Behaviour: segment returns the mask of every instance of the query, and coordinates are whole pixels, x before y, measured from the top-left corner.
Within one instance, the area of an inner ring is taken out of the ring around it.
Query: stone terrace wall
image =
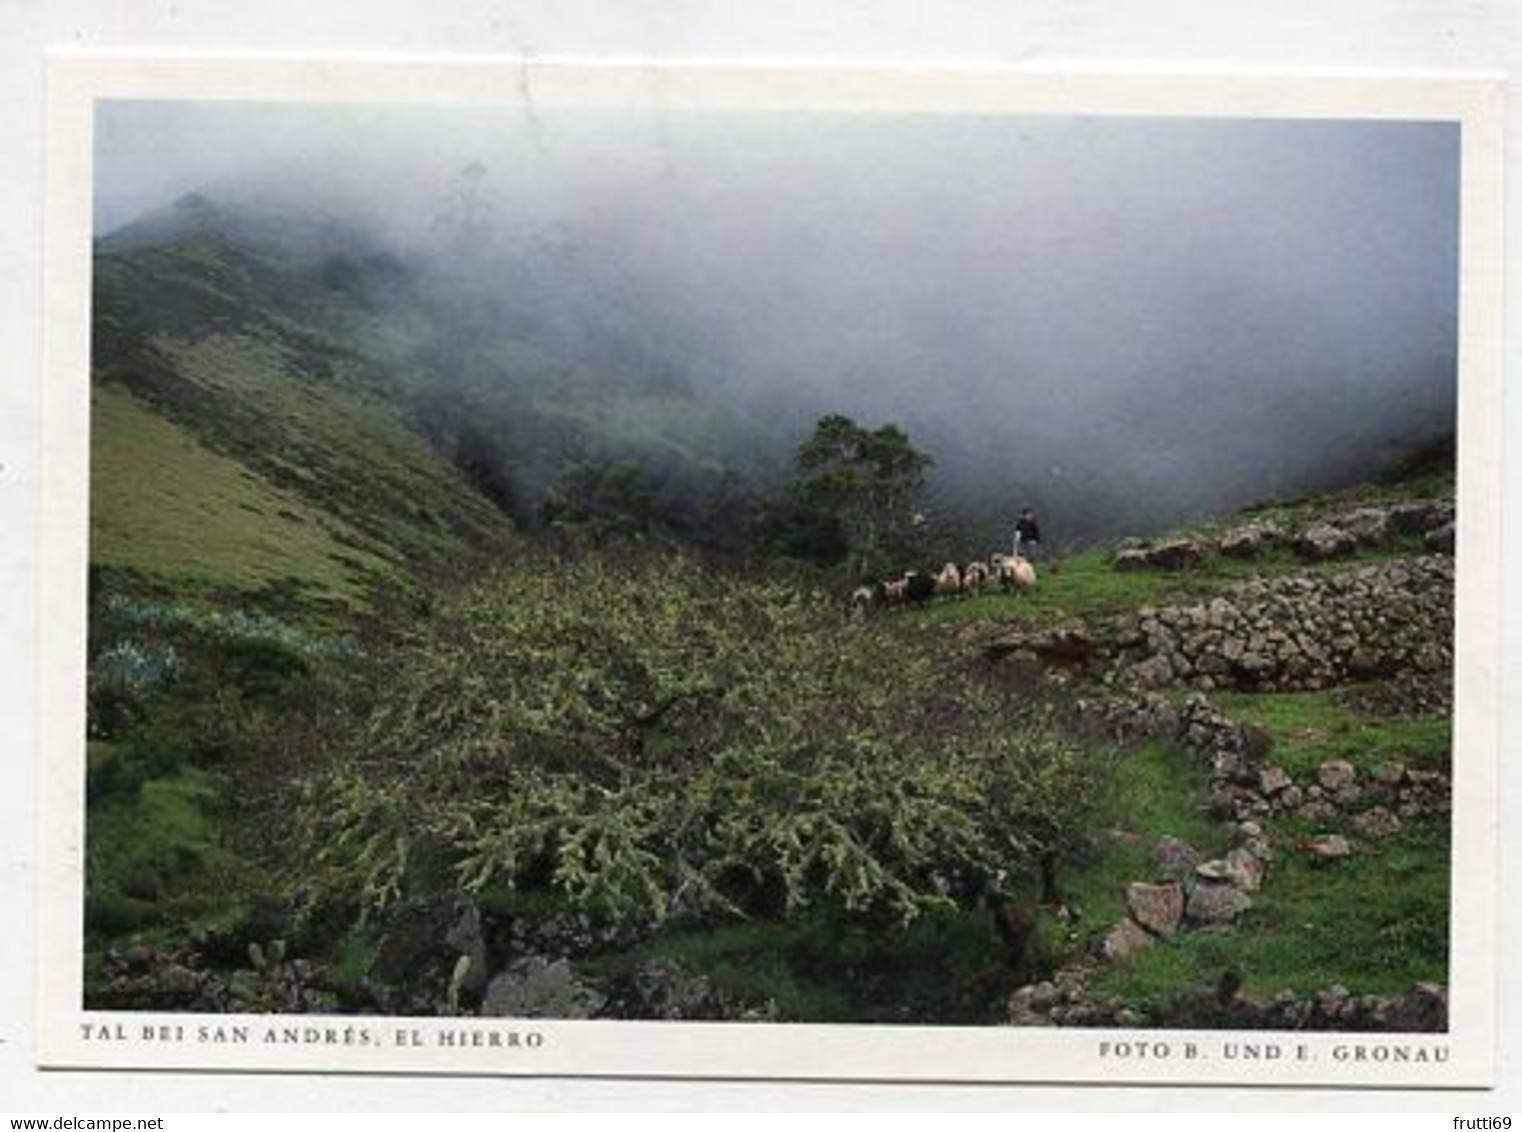
[[[1109,658],[1109,680],[1142,689],[1182,685],[1203,689],[1314,690],[1346,682],[1412,672],[1434,674],[1451,670],[1455,562],[1445,556],[1433,555],[1378,563],[1333,574],[1306,574],[1242,583],[1198,604],[1142,609],[1095,628],[1096,643]]]

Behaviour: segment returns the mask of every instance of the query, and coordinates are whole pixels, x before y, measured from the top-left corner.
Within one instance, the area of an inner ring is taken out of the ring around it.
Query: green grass
[[[1124,966],[1104,968],[1090,984],[1096,993],[1117,995],[1142,1006],[1152,1006],[1188,983],[1212,983],[1228,967],[1236,967],[1246,978],[1244,994],[1267,998],[1287,988],[1303,996],[1336,983],[1357,994],[1402,993],[1418,981],[1448,982],[1448,823],[1437,819],[1412,824],[1387,843],[1364,843],[1350,859],[1319,868],[1291,849],[1282,848],[1250,910],[1229,928],[1184,933],[1140,953]]]
[[[91,806],[86,845],[86,931],[95,938],[132,936],[153,939],[160,933],[182,940],[193,927],[209,928],[234,922],[247,913],[252,895],[269,887],[261,871],[222,842],[219,816],[221,784],[215,775],[192,766],[143,783],[138,790],[95,801]],[[99,759],[104,753],[92,748],[92,756]]]
[[[1127,883],[1160,879],[1153,853],[1158,841],[1166,834],[1188,843],[1205,857],[1213,856],[1227,848],[1225,831],[1207,817],[1202,804],[1208,784],[1207,771],[1185,753],[1165,743],[1152,743],[1124,755],[1117,765],[1111,805],[1093,855],[1065,873],[1063,879],[1066,897],[1082,911],[1085,924],[1107,926],[1126,916],[1124,893]]]
[[[1257,724],[1267,730],[1275,742],[1269,760],[1295,776],[1311,774],[1323,762],[1336,759],[1346,760],[1366,771],[1386,762],[1401,762],[1427,770],[1445,769],[1450,765],[1452,721],[1448,716],[1383,717],[1364,714],[1340,703],[1338,693],[1327,691],[1274,694],[1220,693],[1213,698],[1216,706],[1237,722]]]
[[[299,496],[275,487],[233,460],[208,449],[184,429],[161,416],[121,388],[98,388],[92,397],[91,560],[96,564],[169,577],[207,580],[251,590],[287,579],[343,599],[356,601],[367,571],[384,572],[387,563],[345,543],[355,535],[338,521],[316,510]]]
[[[1290,820],[1273,823],[1279,849],[1253,907],[1229,928],[1186,932],[1143,951],[1122,966],[1100,968],[1091,985],[1096,994],[1118,996],[1137,1008],[1150,1009],[1187,984],[1211,984],[1229,966],[1243,971],[1249,996],[1268,997],[1287,989],[1303,995],[1338,982],[1356,993],[1397,993],[1420,981],[1447,982],[1449,883],[1448,819],[1436,817],[1411,822],[1388,842],[1361,841],[1351,859],[1318,867],[1291,846],[1294,835],[1318,832]],[[1129,755],[1121,764],[1108,829],[1098,837],[1096,854],[1064,877],[1069,898],[1083,911],[1084,932],[1074,941],[1074,956],[1126,914],[1124,891],[1128,882],[1160,879],[1152,854],[1159,837],[1171,833],[1211,858],[1228,848],[1226,832],[1199,808],[1209,778],[1204,769],[1185,754],[1164,744],[1151,744]],[[1339,704],[1333,692],[1221,696],[1214,702],[1235,720],[1256,722],[1270,731],[1276,743],[1271,760],[1295,774],[1307,774],[1328,758],[1345,758],[1367,768],[1392,759],[1429,767],[1446,756],[1449,728],[1446,718],[1369,718]]]
[[[1164,604],[1178,599],[1177,595],[1224,583],[1219,570],[1202,570],[1186,575],[1161,572],[1116,572],[1111,566],[1111,552],[1099,547],[1062,559],[1060,572],[1047,565],[1038,565],[1040,580],[1035,590],[1027,594],[1011,594],[995,591],[973,597],[938,600],[917,615],[929,623],[959,624],[969,622],[1015,620],[1032,624],[1048,624],[1068,618],[1098,617],[1148,604]]]
[[[1315,866],[1290,843],[1296,835],[1324,831],[1288,819],[1272,823],[1279,849],[1253,907],[1231,926],[1207,931],[1188,931],[1142,952],[1124,966],[1102,968],[1091,985],[1096,994],[1118,996],[1136,1006],[1149,1009],[1187,984],[1211,984],[1229,966],[1246,975],[1246,995],[1268,997],[1286,988],[1303,995],[1338,982],[1357,994],[1397,993],[1420,981],[1448,982],[1449,847],[1447,818],[1434,817],[1412,822],[1388,842],[1360,841],[1353,857],[1329,866]],[[1206,773],[1182,754],[1157,745],[1141,750],[1124,765],[1118,791],[1117,825],[1099,857],[1072,876],[1069,889],[1084,911],[1091,938],[1125,915],[1123,892],[1128,881],[1154,879],[1151,849],[1162,834],[1171,833],[1211,856],[1225,849],[1224,832],[1197,809]],[[1391,760],[1431,767],[1446,761],[1450,730],[1447,718],[1382,718],[1366,716],[1340,704],[1335,692],[1218,695],[1213,702],[1234,720],[1262,725],[1276,740],[1269,760],[1296,775],[1307,775],[1327,759],[1344,758],[1366,769]]]
[[[361,606],[376,579],[406,577],[414,563],[455,559],[468,545],[512,546],[511,526],[440,453],[405,425],[399,406],[423,387],[414,366],[419,337],[315,288],[284,294],[285,275],[208,239],[173,248],[98,256],[91,532],[93,564],[167,583],[166,598],[279,590]],[[259,746],[305,670],[271,692],[240,667],[242,693],[201,703],[224,727],[198,715],[184,722],[159,701],[117,741],[90,743],[86,929],[93,949],[133,938],[182,942],[194,929],[236,923],[274,884],[233,842],[252,811],[229,811],[233,788],[269,774]],[[1246,973],[1248,994],[1311,990],[1339,981],[1358,993],[1400,990],[1421,979],[1447,982],[1448,822],[1434,817],[1323,869],[1283,847],[1252,910],[1226,930],[1186,933],[1098,976],[1095,989],[1146,1004],[1234,965]],[[985,912],[929,912],[907,926],[866,924],[812,909],[783,923],[756,922],[667,931],[631,952],[591,957],[587,972],[615,977],[639,961],[664,960],[701,974],[750,1016],[806,1022],[995,1022],[1014,978]],[[1088,852],[1064,871],[1065,893],[1083,912],[1080,931],[1064,939],[1074,950],[1124,915],[1124,886],[1159,875],[1152,852],[1166,833],[1210,856],[1226,850],[1225,831],[1202,812],[1206,771],[1183,752],[1153,743],[1120,761],[1112,805]],[[1090,549],[1043,567],[1035,593],[938,602],[905,618],[949,627],[978,622],[1042,625],[1199,600],[1243,580],[1302,572],[1333,572],[1418,551],[1417,538],[1331,562],[1306,565],[1285,549],[1251,562],[1210,555],[1195,571],[1116,573],[1109,548]],[[562,430],[714,471],[732,422],[698,397],[652,391],[611,395],[589,374],[519,404],[516,390],[491,407],[496,425],[533,412]],[[1366,718],[1325,693],[1218,697],[1232,718],[1261,724],[1275,737],[1273,761],[1299,777],[1328,759],[1446,766],[1451,730],[1448,719]],[[1206,534],[1252,519],[1276,519],[1289,529],[1330,508],[1452,495],[1451,472],[1309,499],[1265,502],[1243,514],[1197,525]],[[332,977],[357,993],[379,942],[373,933],[334,938]],[[559,365],[504,335],[494,365],[507,375]],[[487,893],[483,910],[529,919],[561,910],[509,901],[497,909]]]
[[[1454,497],[1456,478],[1452,466],[1439,469],[1428,469],[1386,482],[1368,482],[1340,490],[1297,499],[1266,499],[1243,509],[1235,515],[1209,524],[1210,529],[1220,531],[1246,520],[1273,521],[1292,527],[1324,512],[1405,502]]]
[[[1111,549],[1094,547],[1062,559],[1057,570],[1050,564],[1038,565],[1039,583],[1029,594],[991,592],[968,598],[940,599],[915,615],[931,625],[1005,621],[1040,627],[1069,619],[1099,619],[1147,607],[1197,603],[1237,583],[1301,573],[1338,573],[1372,563],[1403,557],[1421,550],[1420,539],[1408,538],[1326,562],[1307,563],[1285,549],[1251,560],[1232,559],[1210,551],[1198,568],[1174,572],[1162,570],[1115,571]]]
[[[198,424],[217,432],[217,447],[233,451],[245,463],[344,521],[365,551],[392,562],[412,558],[446,558],[460,550],[460,535],[483,541],[506,536],[507,522],[427,441],[404,426],[395,406],[387,400],[378,373],[348,354],[324,350],[305,351],[278,339],[240,335],[212,335],[192,342],[157,337],[153,343],[181,377],[212,392],[207,405],[222,406],[228,416],[220,421],[203,413]],[[315,363],[324,367],[319,378],[303,371]]]
[[[749,1017],[780,1022],[984,1024],[995,1020],[999,1004],[1013,987],[1007,960],[986,913],[946,909],[927,912],[906,926],[867,924],[818,912],[801,914],[781,923],[747,923],[658,936],[633,952],[586,962],[587,973],[607,975],[639,961],[663,961],[704,976],[717,991]]]
[[[396,328],[302,275],[209,238],[97,255],[95,287],[92,535],[94,563],[245,590],[290,576],[322,595],[362,604],[377,582],[401,582],[411,564],[450,564],[474,547],[506,548],[513,539],[512,525],[449,460],[403,421],[403,407],[417,379]]]

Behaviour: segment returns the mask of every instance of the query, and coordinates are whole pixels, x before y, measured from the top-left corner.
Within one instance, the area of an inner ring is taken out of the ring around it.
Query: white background
[[[36,1073],[31,1045],[35,907],[36,639],[38,437],[44,206],[44,51],[62,46],[184,53],[238,50],[311,54],[447,54],[774,62],[993,63],[1049,68],[1123,66],[1238,72],[1336,72],[1505,74],[1522,70],[1522,1],[1502,0],[967,0],[867,2],[636,0],[263,0],[0,0],[0,760],[0,1110],[82,1114],[126,1111],[639,1108],[890,1108],[1199,1110],[1340,1109],[1432,1111],[1432,1128],[1452,1126],[1436,1114],[1473,1115],[1522,1109],[1522,1072],[1514,1050],[1522,1036],[1522,978],[1502,961],[1501,1089],[1495,1094],[1445,1094],[1136,1089],[813,1085],[776,1083],[275,1077],[156,1074]],[[1522,954],[1522,809],[1518,765],[1510,751],[1519,713],[1509,705],[1502,716],[1503,828],[1501,955]],[[1512,702],[1522,635],[1510,601],[1502,601],[1506,658],[1502,698]],[[1507,265],[1522,264],[1517,233],[1522,177],[1513,176],[1508,194]],[[1522,304],[1515,287],[1507,303],[1508,344],[1515,341]],[[1506,450],[1514,450],[1522,411],[1512,408],[1505,423]],[[1522,135],[1513,121],[1507,136],[1507,165],[1514,170]],[[1506,563],[1522,563],[1517,537],[1510,524],[1504,533]],[[1504,485],[1522,492],[1514,465],[1504,473]]]

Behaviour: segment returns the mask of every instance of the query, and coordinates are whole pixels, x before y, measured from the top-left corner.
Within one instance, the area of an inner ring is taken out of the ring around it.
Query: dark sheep
[[[936,583],[934,577],[916,572],[910,572],[905,575],[904,581],[905,587],[904,596],[908,602],[917,604],[929,601],[936,593]]]

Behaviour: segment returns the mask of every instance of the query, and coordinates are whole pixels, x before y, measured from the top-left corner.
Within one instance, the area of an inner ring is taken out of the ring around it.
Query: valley
[[[1447,1023],[1454,509],[1453,439],[1424,414],[1357,468],[1302,494],[1204,513],[1193,499],[1159,521],[1156,502],[1041,506],[1091,536],[1053,538],[1033,589],[939,594],[907,607],[852,609],[852,588],[1001,551],[1014,516],[935,478],[946,459],[914,429],[861,411],[782,405],[763,427],[705,375],[713,359],[651,329],[671,323],[627,294],[570,329],[507,293],[461,291],[357,229],[192,196],[97,245],[93,377],[86,869],[86,1005],[103,1009],[1003,1025],[1197,1025],[1233,1028],[1442,1029]]]

